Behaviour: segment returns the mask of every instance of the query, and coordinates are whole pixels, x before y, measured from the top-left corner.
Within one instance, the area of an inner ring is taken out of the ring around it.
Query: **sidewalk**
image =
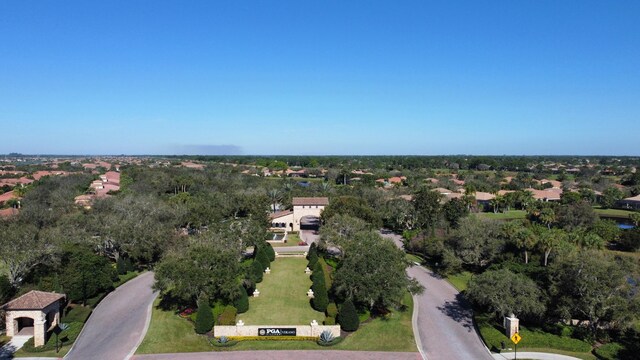
[[[517,358],[522,359],[548,360],[580,360],[580,359],[573,357],[565,355],[549,353],[529,352],[517,352]],[[493,358],[497,360],[511,359],[515,358],[515,352],[508,352],[506,353],[492,353]]]

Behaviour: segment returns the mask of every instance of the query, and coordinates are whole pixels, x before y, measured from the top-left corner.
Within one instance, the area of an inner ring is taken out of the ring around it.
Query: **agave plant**
[[[333,334],[329,331],[328,330],[324,330],[320,335],[319,340],[323,343],[327,343],[331,342],[334,338]]]
[[[218,341],[220,344],[224,344],[228,342],[228,338],[225,336],[221,336],[218,340]]]

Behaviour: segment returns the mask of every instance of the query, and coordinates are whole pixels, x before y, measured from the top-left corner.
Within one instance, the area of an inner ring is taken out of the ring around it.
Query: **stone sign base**
[[[296,336],[301,337],[318,337],[324,331],[330,331],[333,336],[336,337],[340,336],[340,325],[255,325],[217,326],[217,325],[213,328],[215,337],[225,336],[229,337],[248,336],[261,336],[259,333],[259,329],[270,328],[288,328],[295,329]]]

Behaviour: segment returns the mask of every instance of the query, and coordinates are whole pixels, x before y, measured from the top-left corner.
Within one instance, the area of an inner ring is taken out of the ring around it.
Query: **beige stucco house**
[[[272,229],[283,229],[287,231],[300,231],[303,218],[319,219],[322,212],[329,203],[329,199],[326,197],[294,197],[292,200],[293,210],[282,211],[271,214],[270,218]]]

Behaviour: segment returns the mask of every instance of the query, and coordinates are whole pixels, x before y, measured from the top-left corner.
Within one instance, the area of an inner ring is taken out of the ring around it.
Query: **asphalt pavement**
[[[473,313],[470,306],[456,289],[446,281],[429,270],[420,266],[415,266],[408,269],[408,274],[418,280],[425,288],[424,293],[415,297],[418,313],[414,325],[414,332],[417,332],[422,352],[428,360],[451,359],[459,359],[490,360],[494,358],[485,346],[475,329],[472,317]],[[402,248],[401,236],[382,231],[383,236],[392,240],[398,247]]]
[[[102,300],[90,316],[81,333],[69,353],[65,356],[64,360],[117,360],[129,358],[133,353],[145,335],[149,309],[157,294],[151,290],[154,279],[153,271],[142,274],[119,287]]]

